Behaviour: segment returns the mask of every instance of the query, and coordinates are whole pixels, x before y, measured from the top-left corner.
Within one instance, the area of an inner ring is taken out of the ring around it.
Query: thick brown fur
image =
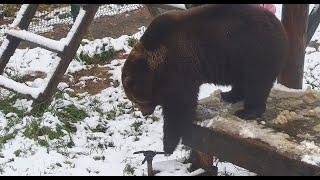
[[[267,98],[275,80],[285,62],[288,45],[286,33],[280,21],[270,12],[255,5],[247,5],[241,4],[229,5],[208,5],[194,8],[184,11],[175,11],[164,14],[154,19],[128,57],[122,70],[122,81],[126,94],[130,100],[136,103],[144,115],[151,114],[156,105],[163,106],[164,123],[164,151],[171,154],[179,142],[180,138],[190,135],[190,127],[195,117],[195,111],[197,104],[199,86],[204,83],[212,83],[218,85],[232,85],[232,91],[222,94],[223,100],[233,103],[244,100],[244,109],[234,113],[239,117],[245,119],[254,119],[261,116],[265,112]]]

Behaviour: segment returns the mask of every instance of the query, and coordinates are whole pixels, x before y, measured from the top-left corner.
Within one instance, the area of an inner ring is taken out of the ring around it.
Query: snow
[[[32,100],[22,99],[17,99],[14,105],[12,106],[18,108],[20,110],[25,110],[26,112],[30,112],[31,108],[32,110],[31,104],[32,106]]]
[[[8,88],[18,92],[22,94],[30,95],[34,98],[37,98],[38,96],[41,92],[38,88],[32,88],[17,82],[1,75],[0,76],[0,86]]]
[[[231,86],[214,86],[216,85],[205,83],[207,84],[204,84],[200,86],[198,98],[199,100],[210,96],[212,92],[213,92],[219,89],[224,92],[231,90]]]
[[[50,48],[50,50],[58,51],[59,52],[63,52],[64,49],[67,44],[63,41],[58,41],[47,38],[33,33],[29,32],[25,30],[19,30],[11,29],[7,31],[7,34],[18,38],[24,40],[31,42]]]
[[[8,46],[10,41],[7,39],[5,39],[2,43],[0,49],[0,57],[2,57],[3,53]]]
[[[25,14],[27,9],[30,5],[28,4],[23,4],[18,12],[17,11],[16,17],[12,24],[8,26],[14,28],[18,26],[20,24],[21,20],[22,19],[24,14]]]
[[[65,38],[63,38],[59,41],[66,45],[69,44],[74,35],[76,31],[80,25],[80,24],[82,21],[86,11],[85,10],[81,8],[77,17],[72,27],[67,35],[67,37]]]
[[[120,4],[122,5],[116,4],[108,4],[100,6],[98,11],[95,16],[95,18],[97,18],[103,16],[111,16],[124,13],[126,12],[130,12],[131,11],[136,10],[143,7],[143,5],[141,4]],[[103,10],[106,9],[110,9],[111,11],[112,12]]]
[[[295,89],[289,88],[279,83],[276,84],[275,83],[273,87],[275,90],[287,92],[292,92],[301,93],[305,92],[305,89]]]
[[[186,176],[191,174],[188,172],[188,168],[190,168],[191,164],[192,163],[186,164],[184,164],[175,160],[170,160],[172,161],[166,161],[154,163],[153,168],[154,171],[160,171],[160,173],[157,173],[156,176],[173,176],[171,175],[178,176]],[[196,173],[200,173],[204,170],[199,170],[201,171],[197,171]]]
[[[60,82],[57,87],[60,91],[62,91],[70,86],[66,83],[62,82]]]
[[[218,176],[256,176],[257,174],[251,172],[238,166],[232,164],[227,162],[219,162],[217,165],[219,171],[218,172]]]
[[[305,154],[302,158],[302,162],[303,161],[310,164],[318,166],[320,166],[320,156],[306,155]]]

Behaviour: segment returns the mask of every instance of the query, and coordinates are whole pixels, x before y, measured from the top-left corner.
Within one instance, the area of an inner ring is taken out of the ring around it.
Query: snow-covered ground
[[[103,69],[108,69],[112,81],[111,86],[103,89],[98,94],[79,93],[65,82],[59,83],[59,89],[48,109],[44,110],[43,115],[29,114],[31,102],[4,89],[0,89],[0,175],[147,175],[146,164],[141,165],[144,156],[132,154],[136,151],[145,150],[162,151],[162,128],[163,122],[161,107],[157,107],[154,114],[145,118],[141,113],[125,96],[121,83],[121,69],[125,59],[114,59],[107,63],[100,65],[87,65],[76,57],[70,65],[66,73],[66,78],[70,81],[76,79],[76,74],[82,71],[89,70],[96,66]],[[25,76],[42,73],[44,78],[36,77],[35,79],[27,80],[26,84],[32,87],[39,87],[45,84],[58,62],[56,54],[40,48],[32,49],[18,49],[8,64],[5,73],[13,79],[24,79]],[[116,51],[123,50],[127,55],[131,50],[127,39],[134,38],[139,39],[146,28],[141,28],[138,32],[132,36],[124,35],[116,39],[109,38],[97,39],[93,41],[84,40],[77,53],[78,57],[84,54],[90,58],[103,53],[112,48]],[[161,175],[193,175],[186,171],[189,165],[170,160],[184,159],[188,156],[189,150],[181,144],[172,156],[159,155],[154,158],[155,168],[165,170]],[[310,84],[320,84],[320,71],[319,67],[320,49],[308,47],[306,51],[306,57],[304,83],[305,88]],[[226,162],[218,162],[219,175],[255,175],[248,171]],[[199,100],[208,96],[216,89],[228,90],[230,87],[219,87],[208,84],[200,86]],[[85,86],[88,81],[92,82],[106,77],[87,75],[82,75],[77,84]],[[312,40],[320,40],[320,27]],[[277,14],[280,19],[281,5],[277,5]]]

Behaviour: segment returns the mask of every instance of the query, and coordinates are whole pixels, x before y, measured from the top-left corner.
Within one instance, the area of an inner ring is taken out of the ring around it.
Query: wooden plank
[[[290,44],[289,48],[289,52],[286,65],[283,69],[278,78],[278,82],[290,88],[301,89],[302,87],[303,80],[304,60],[306,43],[307,35],[308,15],[309,5],[307,4],[284,4],[282,10],[282,22],[287,32]]]
[[[9,60],[14,53],[16,49],[19,45],[21,41],[21,40],[11,36],[10,36],[5,37],[9,40],[9,43],[5,50],[0,58],[0,73],[1,75],[4,71],[4,67],[5,68]],[[18,25],[16,26],[20,29],[27,29],[29,25],[29,24],[33,17],[37,9],[38,5],[39,4],[31,4],[33,5],[28,5]]]
[[[221,94],[217,91],[210,96],[200,100],[198,104],[197,111],[196,122],[198,125],[194,124],[190,133],[190,137],[183,137],[183,143],[191,148],[216,157],[220,160],[230,162],[260,175],[320,175],[320,163],[318,159],[320,156],[320,111],[314,111],[318,109],[320,101],[320,96],[317,91],[311,90],[290,90],[278,85],[272,88],[268,98],[266,111],[263,116],[253,121],[240,119],[234,116],[234,112],[243,109],[243,102],[232,104],[221,101]]]
[[[209,155],[218,157],[222,161],[230,162],[260,175],[300,175],[319,175],[320,171],[320,167],[311,165],[301,161],[294,160],[286,155],[277,152],[266,144],[250,139],[246,139],[235,136],[232,136],[223,132],[194,125],[191,132],[193,136],[183,139],[183,144],[197,150],[205,153]]]
[[[49,104],[45,102],[50,102],[52,98],[53,93],[56,91],[58,83],[60,82],[70,63],[76,54],[77,50],[79,47],[82,40],[82,39],[87,32],[88,29],[99,7],[99,4],[88,4],[83,7],[86,12],[82,20],[71,37],[70,41],[66,47],[64,48],[64,52],[58,54],[58,55],[61,59],[61,60],[47,86],[44,92],[45,93],[40,94],[38,98],[34,101],[32,111],[35,112],[39,109],[37,108],[44,108],[37,105],[44,105]],[[73,25],[72,29],[76,29]]]
[[[308,22],[307,35],[307,40],[306,44],[308,45],[314,34],[316,30],[319,25],[320,21],[320,4],[316,4],[312,10],[309,16]]]

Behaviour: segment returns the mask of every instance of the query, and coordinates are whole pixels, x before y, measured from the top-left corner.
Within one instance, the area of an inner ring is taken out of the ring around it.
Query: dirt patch
[[[89,69],[79,71],[71,75],[71,79],[70,77],[64,76],[62,81],[68,84],[70,88],[74,90],[75,91],[70,94],[73,95],[86,92],[87,92],[92,95],[99,94],[102,90],[107,88],[111,86],[113,81],[110,78],[111,74],[108,73],[108,68],[95,65],[95,66]]]
[[[46,78],[47,74],[43,72],[39,71],[34,71],[36,72],[33,72],[29,74],[26,75],[24,79],[26,80],[24,81],[33,81],[38,78],[42,78],[42,79]]]
[[[107,16],[99,18],[94,21],[93,22],[89,29],[89,32],[87,37],[85,38],[91,38],[95,39],[99,38],[108,37],[117,38],[125,34],[131,35],[137,32],[139,27],[144,26],[148,26],[151,21],[151,17],[147,9],[145,8],[140,8],[140,9],[132,11],[127,13],[123,13],[118,15],[112,16]]]

